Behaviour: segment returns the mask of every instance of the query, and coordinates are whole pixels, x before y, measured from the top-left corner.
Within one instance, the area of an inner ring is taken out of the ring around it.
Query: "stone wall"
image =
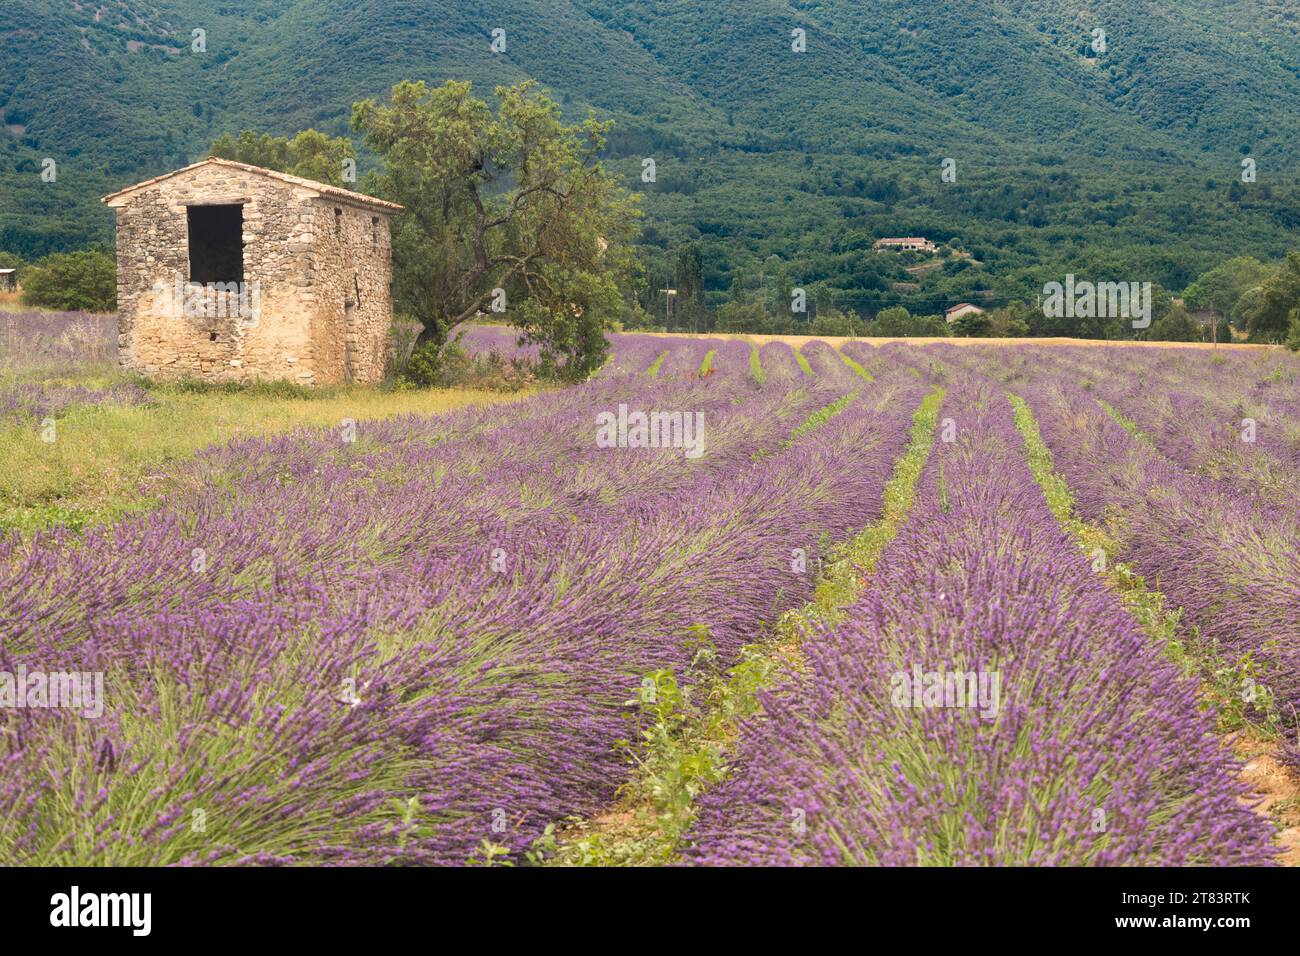
[[[258,172],[215,163],[194,168],[110,200],[117,216],[119,355],[123,366],[159,378],[191,377],[211,381],[284,379],[307,385],[340,383],[348,379],[349,359],[354,382],[376,382],[384,376],[388,362],[391,321],[389,218],[385,210],[280,180]],[[204,290],[197,298],[186,285],[189,277],[188,205],[242,204],[244,284],[242,292]]]
[[[319,339],[330,346],[320,354],[318,368],[323,376],[329,370],[329,381],[379,382],[386,374],[391,352],[392,301],[390,286],[391,251],[389,217],[372,208],[348,205],[325,195],[317,202],[315,216],[316,254],[315,321],[319,329]],[[343,331],[341,335],[328,334],[335,329]]]

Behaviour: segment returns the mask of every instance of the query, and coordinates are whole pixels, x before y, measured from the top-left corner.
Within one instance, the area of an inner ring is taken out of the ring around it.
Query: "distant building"
[[[985,310],[979,307],[969,303],[960,303],[946,310],[945,315],[947,323],[952,323],[964,316],[970,314],[983,314]]]
[[[377,382],[384,377],[390,358],[392,316],[390,218],[403,207],[349,190],[234,161],[212,158],[106,196],[104,202],[116,211],[119,360],[124,367],[158,378],[192,377],[210,381],[277,379],[312,385]]]
[[[0,292],[9,292],[16,291],[17,287],[15,269],[0,269]]]
[[[874,243],[873,249],[877,251],[888,249],[903,251],[935,252],[937,247],[932,241],[921,237],[909,237],[907,238],[882,238]]]

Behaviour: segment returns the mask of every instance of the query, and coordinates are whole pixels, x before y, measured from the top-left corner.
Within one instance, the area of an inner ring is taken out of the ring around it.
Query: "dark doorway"
[[[190,282],[199,283],[241,283],[244,279],[242,230],[243,226],[242,205],[188,206]]]

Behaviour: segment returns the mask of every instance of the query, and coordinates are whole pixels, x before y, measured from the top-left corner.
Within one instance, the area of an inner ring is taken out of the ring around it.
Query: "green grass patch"
[[[814,376],[813,368],[807,358],[803,354],[801,349],[792,349],[798,364],[803,373],[808,376]]]
[[[761,362],[760,353],[758,346],[751,343],[751,349],[749,358],[749,362],[751,375],[758,383],[762,384],[766,382],[767,376]]]
[[[790,437],[782,444],[781,448],[787,448],[804,435],[826,423],[847,408],[857,397],[858,392],[852,392],[843,396],[813,413],[791,433]]]
[[[1096,399],[1099,406],[1137,440],[1150,447],[1155,447],[1152,441],[1133,420],[1129,418],[1108,403],[1100,399]]]
[[[39,423],[0,426],[0,532],[15,529],[26,532],[61,525],[78,531],[154,505],[173,479],[178,465],[205,447],[236,439],[278,433],[301,427],[337,427],[346,419],[361,421],[411,413],[436,414],[474,403],[510,401],[510,394],[465,390],[432,390],[394,391],[362,386],[343,386],[300,393],[297,386],[196,387],[193,383],[149,384],[152,401],[143,407],[107,403],[97,406],[72,406],[57,421],[55,442],[43,442]]]
[[[657,378],[664,362],[669,354],[669,350],[663,350],[651,364],[646,371],[647,375],[652,378]]]
[[[707,352],[699,368],[699,376],[707,375],[712,369],[718,351],[714,349]]]
[[[874,381],[874,377],[867,369],[850,357],[837,350],[836,350],[842,361],[856,374],[864,378],[869,382]]]

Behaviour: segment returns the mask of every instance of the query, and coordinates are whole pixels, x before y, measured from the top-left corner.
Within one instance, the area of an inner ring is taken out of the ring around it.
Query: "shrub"
[[[99,251],[80,252],[51,254],[26,270],[23,279],[23,299],[26,304],[55,310],[105,313],[116,309],[116,266],[113,257]]]
[[[454,341],[440,347],[429,340],[413,349],[403,372],[399,377],[399,386],[476,388],[497,391],[514,391],[527,387],[538,378],[537,372],[528,362],[518,359],[508,361],[495,351],[484,354],[468,354]]]

